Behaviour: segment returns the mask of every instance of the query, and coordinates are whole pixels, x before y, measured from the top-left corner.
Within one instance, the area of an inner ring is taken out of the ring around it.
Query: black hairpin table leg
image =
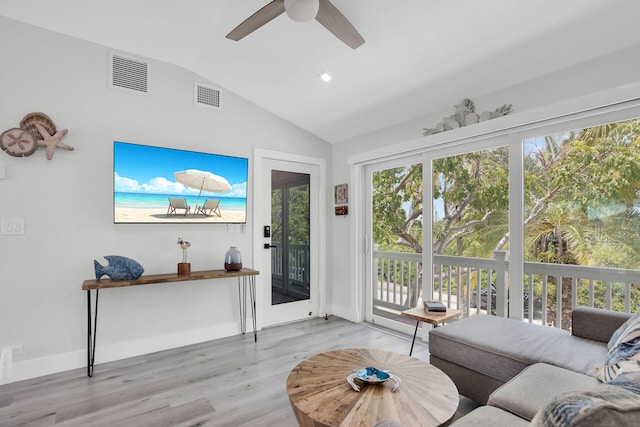
[[[413,350],[416,337],[418,328],[420,322],[421,321],[417,320],[412,342],[410,351],[409,356],[411,356]]]
[[[98,305],[99,289],[96,289],[95,306],[95,311],[93,321],[93,330],[92,332],[91,295],[91,290],[87,290],[87,335],[87,376],[92,377],[94,369],[96,342],[97,314],[98,316]]]
[[[254,341],[257,342],[257,335],[256,312],[256,295],[255,280],[255,276],[248,276],[249,283],[250,289],[249,288],[250,295],[250,299],[252,314],[252,319],[254,335]]]
[[[247,309],[246,305],[247,279],[249,282],[249,287],[250,307],[251,311],[254,336],[254,341],[257,342],[257,333],[256,310],[256,299],[255,276],[245,276],[241,277],[238,277],[238,288],[240,304],[241,330],[242,335],[246,333],[246,319]]]

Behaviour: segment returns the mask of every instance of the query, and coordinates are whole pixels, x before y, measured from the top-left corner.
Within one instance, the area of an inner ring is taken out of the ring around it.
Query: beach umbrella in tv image
[[[231,190],[231,186],[225,178],[207,171],[203,171],[194,169],[190,169],[182,171],[178,171],[173,174],[176,181],[193,189],[199,190],[198,201],[202,192],[223,193]]]

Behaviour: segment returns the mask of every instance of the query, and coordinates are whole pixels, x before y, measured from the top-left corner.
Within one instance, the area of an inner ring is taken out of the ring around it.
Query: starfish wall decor
[[[58,131],[53,135],[50,135],[44,127],[40,124],[36,124],[37,129],[44,139],[42,141],[38,141],[38,145],[41,146],[46,147],[46,155],[48,160],[52,159],[56,147],[63,148],[69,150],[74,150],[74,148],[64,143],[60,140],[63,137],[69,132],[65,129]]]

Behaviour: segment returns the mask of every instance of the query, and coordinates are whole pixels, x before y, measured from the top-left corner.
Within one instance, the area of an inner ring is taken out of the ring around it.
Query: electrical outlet
[[[24,218],[0,218],[0,235],[24,235]]]

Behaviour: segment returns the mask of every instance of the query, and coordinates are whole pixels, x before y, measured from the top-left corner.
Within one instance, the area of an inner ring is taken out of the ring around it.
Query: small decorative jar
[[[237,271],[242,269],[242,265],[241,254],[239,250],[235,246],[231,246],[226,253],[225,257],[224,266],[225,270],[230,271]]]

